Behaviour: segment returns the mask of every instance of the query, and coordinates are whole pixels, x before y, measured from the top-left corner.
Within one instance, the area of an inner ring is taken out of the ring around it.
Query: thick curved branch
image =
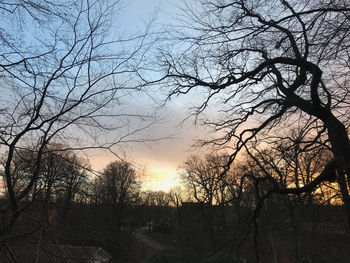
[[[312,181],[310,183],[299,188],[282,188],[273,178],[272,180],[274,183],[273,192],[279,193],[280,194],[298,194],[310,192],[312,191],[322,183],[325,182],[334,182],[337,178],[337,169],[339,169],[339,166],[334,159],[333,161],[328,162],[324,168],[320,175],[319,175]]]

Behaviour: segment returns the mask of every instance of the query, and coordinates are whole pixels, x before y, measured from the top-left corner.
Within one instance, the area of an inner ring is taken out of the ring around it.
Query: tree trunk
[[[350,143],[346,128],[345,127],[340,121],[333,116],[332,119],[325,122],[326,128],[327,126],[329,140],[331,144],[334,157],[338,165],[342,167],[346,174],[349,174],[350,168]]]
[[[338,182],[341,192],[345,210],[347,215],[347,231],[349,231],[350,229],[350,199],[346,181],[344,172],[342,169],[338,169],[337,174],[338,178]]]
[[[347,216],[347,229],[350,230],[350,200],[348,188],[347,186],[350,182],[347,182],[345,175],[346,173],[349,177],[350,169],[350,143],[346,128],[340,121],[333,116],[331,120],[325,123],[328,130],[328,134],[330,142],[332,146],[332,150],[336,163],[341,167],[337,169],[337,181],[341,190],[342,198],[344,206]]]

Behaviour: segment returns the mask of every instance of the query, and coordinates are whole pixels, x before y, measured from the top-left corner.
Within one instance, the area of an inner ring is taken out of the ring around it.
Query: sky
[[[159,120],[156,124],[152,126],[151,134],[153,138],[163,138],[162,140],[142,143],[132,143],[123,146],[122,150],[125,151],[125,159],[133,163],[136,169],[142,173],[147,174],[142,177],[144,184],[144,189],[168,191],[171,187],[179,184],[178,170],[180,166],[191,153],[190,147],[196,137],[201,137],[202,132],[190,121],[183,123],[182,122],[188,115],[188,109],[194,98],[187,95],[180,98],[175,98],[158,111]],[[116,30],[110,35],[111,39],[118,35],[128,36],[142,33],[151,18],[157,17],[152,26],[156,31],[165,25],[175,22],[174,14],[178,11],[176,7],[181,4],[181,0],[121,0],[122,8],[115,15],[112,27]],[[32,19],[28,19],[21,27],[21,33],[26,42],[24,46],[35,46],[43,40],[48,42],[53,41],[47,31],[41,31],[42,27],[32,27],[37,23],[31,23]],[[98,150],[87,153],[92,170],[102,171],[108,163],[118,159],[116,156],[107,151]],[[147,104],[149,102],[141,98],[134,97],[132,102],[128,102],[128,105],[124,105],[127,110],[144,111],[152,110],[152,106]],[[77,137],[81,137],[82,144],[89,144],[88,139],[72,128],[72,130],[67,129],[67,137],[71,135],[72,139],[78,133]],[[125,109],[116,107],[115,111],[124,113]],[[128,124],[114,120],[116,124],[121,124],[128,128]],[[115,131],[112,136],[117,136],[119,131]],[[11,24],[3,21],[2,26]],[[105,135],[101,133],[101,138]]]
[[[195,138],[200,136],[200,132],[196,126],[189,121],[182,124],[187,115],[187,105],[192,99],[187,97],[176,100],[169,103],[160,111],[159,115],[163,116],[160,122],[152,127],[152,135],[156,138],[166,138],[161,141],[132,144],[128,145],[125,149],[127,159],[134,163],[137,169],[146,174],[142,177],[144,190],[158,190],[167,191],[180,184],[178,172],[180,166],[191,153],[190,148]],[[117,29],[123,32],[131,33],[144,30],[144,26],[156,12],[157,18],[154,24],[155,28],[172,22],[174,18],[172,16],[176,11],[176,5],[181,2],[178,0],[129,0],[124,2],[125,6],[117,15]],[[92,167],[96,170],[102,170],[108,162],[112,161],[116,157],[107,152],[101,152],[95,154],[90,161]]]
[[[125,153],[125,158],[133,163],[137,171],[140,171],[141,174],[145,173],[146,175],[142,176],[144,190],[159,190],[168,191],[172,187],[180,184],[178,173],[179,167],[191,153],[191,146],[196,138],[201,136],[200,130],[190,121],[183,123],[182,122],[186,117],[186,106],[179,104],[171,103],[162,110],[166,118],[152,126],[151,132],[154,138],[163,138],[158,141],[152,141],[141,143],[131,143],[122,148]],[[110,162],[117,158],[108,151],[96,152],[96,153],[90,157],[90,164],[96,170],[102,170]]]

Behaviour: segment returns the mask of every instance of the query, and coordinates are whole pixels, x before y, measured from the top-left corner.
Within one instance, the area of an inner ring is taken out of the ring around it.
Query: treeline
[[[332,231],[339,235],[347,233],[345,215],[339,208],[342,203],[340,191],[338,185],[330,181],[301,194],[283,192],[278,189],[291,189],[295,192],[316,179],[324,172],[324,166],[329,160],[329,152],[322,150],[301,151],[282,143],[277,147],[243,155],[235,165],[228,167],[229,154],[209,154],[201,156],[190,156],[179,168],[182,185],[167,191],[142,191],[142,177],[131,163],[120,160],[111,162],[99,173],[93,172],[86,161],[65,145],[53,142],[45,148],[41,156],[39,171],[35,157],[35,149],[23,149],[16,151],[11,165],[12,185],[16,195],[26,194],[18,204],[20,213],[15,223],[11,223],[13,210],[2,210],[0,223],[4,226],[11,226],[1,240],[3,247],[21,246],[29,243],[35,248],[47,246],[51,244],[90,245],[105,247],[114,257],[127,259],[133,256],[129,253],[141,253],[133,235],[136,230],[142,227],[148,231],[162,234],[165,238],[164,244],[170,247],[189,248],[198,251],[209,251],[217,249],[228,251],[233,247],[235,252],[246,258],[253,246],[256,257],[270,250],[280,251],[278,235],[283,235],[290,247],[299,251],[295,257],[301,258],[303,254],[305,235],[317,233],[323,235]],[[8,192],[4,191],[0,201],[5,206],[9,199]],[[26,186],[33,185],[26,193]],[[284,249],[282,253],[290,253],[288,249]],[[257,238],[263,232],[265,237]]]
[[[247,206],[258,208],[273,193],[281,195],[289,193],[278,192],[278,189],[291,189],[296,190],[311,182],[323,172],[325,164],[329,162],[330,156],[329,152],[322,150],[316,150],[305,152],[281,145],[273,150],[269,149],[246,155],[241,157],[234,167],[228,167],[229,155],[208,154],[203,156],[191,156],[180,166],[179,170],[183,186],[172,189],[169,193],[146,191],[141,191],[141,177],[130,162],[122,161],[115,161],[108,164],[103,171],[93,173],[86,161],[64,145],[56,143],[48,145],[42,155],[39,171],[37,175],[33,176],[37,165],[34,158],[35,150],[24,149],[16,151],[11,165],[12,185],[16,193],[22,193],[25,203],[40,202],[46,206],[53,204],[58,204],[66,210],[71,208],[73,203],[103,206],[109,207],[118,226],[124,215],[126,206],[134,205],[179,207],[183,201],[192,201],[213,206],[229,206],[238,202]],[[340,191],[338,186],[330,180],[324,183],[319,187],[312,188],[306,193],[301,194],[297,198],[303,198],[304,202],[330,204],[341,204]],[[3,199],[8,199],[7,192],[3,190]],[[34,185],[27,192],[25,186]],[[5,177],[2,184],[6,184]]]
[[[1,256],[9,262],[20,262],[29,256],[33,260],[43,260],[46,258],[38,255],[45,254],[45,250],[52,245],[94,246],[106,249],[119,262],[125,262],[130,259],[133,245],[137,249],[137,245],[131,234],[131,229],[148,224],[152,224],[159,209],[154,207],[168,206],[169,202],[164,192],[142,191],[140,176],[132,164],[126,161],[119,160],[111,162],[100,172],[93,171],[86,160],[80,156],[66,145],[58,143],[51,143],[42,150],[40,161],[36,159],[37,151],[35,147],[15,151],[11,164],[12,186],[16,196],[20,197],[17,202],[18,206],[15,211],[8,206],[10,198],[6,186],[6,177],[2,174],[2,194],[0,200],[2,206],[8,208],[3,210],[0,216],[0,228],[6,228],[6,232],[1,236]],[[15,221],[11,221],[14,213],[18,214]],[[20,255],[12,256],[16,253]]]

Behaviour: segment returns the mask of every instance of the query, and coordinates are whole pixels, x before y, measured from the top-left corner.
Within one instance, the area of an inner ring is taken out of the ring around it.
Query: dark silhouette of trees
[[[140,183],[137,177],[135,170],[129,162],[123,161],[115,161],[108,164],[99,177],[95,181],[95,186],[94,190],[96,191],[94,194],[100,202],[100,205],[106,207],[106,212],[105,216],[110,219],[109,223],[112,223],[115,227],[120,228],[121,222],[126,217],[126,210],[128,206],[135,205],[139,199]]]
[[[181,173],[182,180],[187,189],[188,193],[193,197],[196,202],[207,204],[210,206],[215,205],[225,205],[231,195],[230,193],[232,184],[231,179],[231,173],[222,174],[225,165],[226,165],[228,156],[224,155],[217,155],[213,154],[211,155],[207,155],[202,158],[198,156],[190,156],[181,167],[182,172]]]
[[[3,172],[8,203],[2,207],[10,217],[0,229],[0,236],[11,229],[25,209],[21,202],[35,192],[42,194],[48,201],[51,197],[57,173],[53,169],[61,169],[50,162],[50,158],[44,161],[46,152],[51,142],[56,141],[63,142],[68,150],[106,149],[113,152],[114,146],[121,143],[135,140],[139,131],[149,124],[136,124],[137,119],[147,120],[147,116],[142,116],[134,112],[119,112],[117,106],[123,97],[131,96],[137,88],[129,81],[149,43],[144,42],[146,35],[126,39],[113,39],[108,32],[113,23],[112,16],[118,7],[119,1],[67,1],[63,2],[45,1],[20,1],[12,2],[0,1],[0,14],[2,23],[0,33],[0,84],[1,88],[0,119],[0,147],[4,155]],[[74,198],[74,188],[79,184],[77,177],[70,170],[69,177],[60,178],[61,186],[65,185],[63,194],[67,206]],[[29,153],[27,157],[30,164],[27,168],[25,180],[17,181],[15,163],[18,156]],[[69,171],[59,171],[67,176]],[[129,117],[134,117],[135,121],[131,123]],[[64,169],[76,169],[65,165]],[[132,43],[129,50],[125,46]]]
[[[149,190],[140,192],[140,196],[139,205],[141,206],[141,210],[143,215],[143,223],[146,225],[149,232],[153,231],[164,232],[169,232],[170,228],[171,228],[170,224],[174,222],[170,222],[171,216],[171,210],[169,205],[171,202],[167,193],[163,191],[154,191]]]
[[[180,206],[181,206],[182,202],[186,201],[186,194],[184,190],[179,186],[171,188],[169,192],[167,193],[167,197],[170,205],[176,207],[177,211]]]
[[[232,150],[223,173],[227,172],[241,150],[252,150],[253,146],[261,149],[277,140],[293,127],[298,127],[306,133],[295,141],[304,151],[316,147],[328,149],[332,152],[332,157],[319,175],[304,185],[296,179],[293,184],[284,185],[270,173],[264,173],[260,180],[269,181],[273,186],[269,191],[282,194],[299,194],[312,191],[324,182],[335,180],[339,185],[344,203],[350,217],[349,186],[350,160],[350,144],[348,134],[349,89],[348,85],[349,65],[349,17],[350,8],[347,2],[330,0],[321,2],[309,1],[217,1],[203,0],[196,4],[187,3],[182,10],[184,14],[181,19],[183,27],[177,36],[181,43],[180,47],[176,41],[167,51],[162,52],[162,64],[165,74],[163,79],[172,89],[169,96],[200,92],[202,99],[194,109],[196,119],[216,131],[217,137],[203,142],[220,148],[227,147]],[[200,115],[210,107],[220,113],[218,117],[210,118],[211,114]]]
[[[235,182],[239,180],[239,177],[235,175],[233,170],[223,173],[225,165],[227,164],[228,159],[227,155],[208,154],[203,157],[195,156],[190,156],[181,167],[181,177],[189,196],[195,203],[193,209],[197,206],[196,215],[201,222],[199,227],[205,227],[209,234],[208,241],[212,244],[219,244],[218,237],[225,240],[227,231],[226,226],[226,218],[229,210],[233,210],[232,207],[236,202],[240,193],[242,192],[242,188]],[[187,213],[191,213],[191,202],[189,210]],[[206,236],[202,233],[203,238]],[[187,225],[191,222],[187,221]],[[235,211],[237,214],[239,211]],[[181,223],[181,217],[179,221]]]
[[[211,207],[215,202],[216,180],[220,173],[220,168],[216,162],[215,164],[210,156],[206,156],[205,160],[201,160],[200,157],[192,156],[184,163],[182,169],[184,170],[181,176],[188,190],[197,202],[210,205]]]
[[[44,148],[41,159],[41,167],[37,179],[34,184],[32,191],[27,195],[26,199],[33,201],[41,201],[47,204],[60,200],[64,200],[65,207],[69,207],[79,191],[81,185],[85,183],[87,179],[86,169],[88,169],[88,164],[76,155],[73,151],[65,150],[66,146],[61,144],[51,143]],[[16,151],[12,165],[13,185],[16,192],[20,192],[25,185],[31,180],[34,171],[33,167],[34,167],[33,159],[35,158],[35,150],[23,149]]]

